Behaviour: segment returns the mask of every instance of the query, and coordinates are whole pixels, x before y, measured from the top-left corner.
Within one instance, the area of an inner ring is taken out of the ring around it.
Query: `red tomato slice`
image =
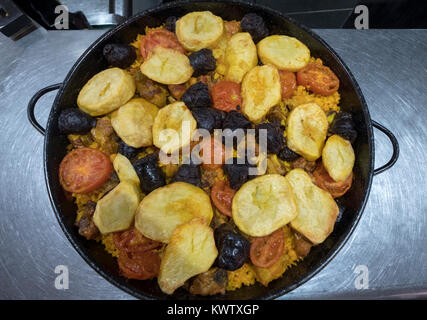
[[[241,93],[241,88],[240,84],[235,82],[229,81],[217,81],[211,88],[211,94],[213,102],[213,107],[219,110],[226,111],[228,112],[232,110],[237,110],[237,106],[241,106],[242,102]]]
[[[153,52],[156,46],[160,46],[178,51],[182,53],[186,52],[185,50],[179,42],[175,34],[172,32],[165,29],[155,29],[150,31],[141,39],[140,50],[141,54],[144,60]]]
[[[260,237],[256,238],[254,242],[252,242],[250,250],[250,259],[254,265],[263,268],[268,268],[275,264],[280,258],[284,251],[284,234],[282,229],[279,229],[269,235],[264,237]]]
[[[222,166],[225,161],[225,149],[222,143],[218,140],[211,136],[211,140],[203,140],[200,144],[201,150],[202,166],[205,170],[215,170],[222,167]],[[208,153],[204,154],[202,150],[208,150],[209,148],[210,156]],[[206,146],[207,143],[210,143],[210,145]]]
[[[101,187],[109,178],[113,170],[113,167],[109,157],[102,152],[98,150],[90,148],[80,148],[73,150],[65,156],[60,165],[59,172],[59,177],[62,187],[67,191],[81,194],[88,193]]]
[[[307,66],[297,72],[297,83],[308,88],[312,92],[325,96],[331,95],[337,91],[339,87],[339,80],[337,77],[329,67],[321,65],[317,63],[309,63]]]
[[[281,70],[279,72],[281,87],[282,99],[287,99],[291,97],[294,93],[297,87],[297,85],[295,73],[289,71]]]
[[[225,180],[219,180],[213,184],[211,191],[211,198],[215,206],[222,214],[232,217],[232,204],[233,198],[236,192],[236,191],[229,186],[229,182]]]
[[[159,274],[160,266],[161,259],[158,253],[153,251],[144,251],[146,252],[134,253],[120,252],[118,259],[118,264],[122,274],[126,277],[130,279],[144,280],[149,279],[155,278]]]
[[[152,250],[161,246],[160,242],[147,238],[140,233],[135,227],[133,227],[125,231],[119,232],[115,232],[113,236],[114,243],[117,249],[122,252],[133,253],[139,253]]]
[[[352,184],[353,178],[353,174],[352,172],[345,181],[337,182],[332,179],[321,162],[317,167],[313,173],[313,177],[314,177],[316,185],[322,189],[329,192],[333,198],[338,198],[345,194],[350,188]]]

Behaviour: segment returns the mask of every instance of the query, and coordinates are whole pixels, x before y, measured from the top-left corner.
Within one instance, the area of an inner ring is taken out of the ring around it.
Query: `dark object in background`
[[[250,245],[249,241],[242,236],[232,230],[231,226],[228,224],[223,224],[215,229],[214,236],[216,244],[218,251],[217,264],[219,268],[226,270],[233,271],[239,269],[248,260],[250,251]]]
[[[138,160],[133,163],[133,166],[140,180],[140,185],[143,192],[148,193],[156,189],[165,185],[166,183],[164,174],[158,164],[158,153],[153,153],[148,155],[143,158]]]
[[[364,5],[368,7],[369,13],[369,29],[422,29],[427,28],[427,20],[426,16],[427,12],[427,1],[413,0],[361,0],[355,5]],[[356,18],[360,13],[356,14],[353,9],[348,20],[344,23],[343,28],[347,28],[351,29],[355,28],[354,23]]]
[[[193,116],[197,122],[197,128],[205,129],[212,133],[216,129],[221,129],[224,120],[226,116],[225,112],[216,109],[210,108],[193,108],[191,111]]]
[[[201,187],[201,174],[200,167],[199,165],[189,164],[182,164],[178,169],[173,178],[172,177],[172,182],[186,182],[194,185],[198,187]]]
[[[124,69],[130,66],[136,60],[136,55],[135,48],[129,45],[121,44],[113,43],[115,44],[107,44],[103,49],[103,54],[109,64],[115,67]]]
[[[55,27],[55,19],[59,16],[55,12],[55,8],[62,4],[58,1],[54,0],[45,0],[41,1],[33,0],[14,0],[15,3],[30,17],[46,29],[49,30],[58,30]],[[92,29],[84,14],[80,11],[76,12],[69,12],[69,30],[88,29]]]
[[[210,95],[209,90],[206,84],[202,82],[197,82],[186,90],[181,99],[189,109],[197,108],[210,107],[212,106],[212,101]]]
[[[84,134],[89,132],[96,124],[96,119],[92,117],[86,113],[77,108],[69,108],[63,110],[60,114],[58,120],[58,127],[61,133],[66,134]]]
[[[243,32],[249,32],[252,37],[253,41],[256,43],[260,41],[262,39],[268,36],[269,34],[268,28],[267,28],[263,18],[260,16],[254,13],[248,13],[243,17],[240,24]]]
[[[198,51],[191,53],[188,57],[190,61],[190,63],[194,71],[193,76],[193,77],[197,77],[203,75],[205,75],[211,71],[215,70],[216,66],[216,60],[212,54],[212,50],[204,48]]]
[[[37,28],[37,24],[33,21],[18,7],[10,0],[5,0],[0,2],[0,32],[15,41],[26,35],[31,32]]]

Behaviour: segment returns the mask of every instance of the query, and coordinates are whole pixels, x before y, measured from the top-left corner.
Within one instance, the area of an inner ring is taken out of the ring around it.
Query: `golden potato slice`
[[[315,244],[322,243],[329,235],[333,230],[334,225],[339,212],[338,206],[330,194],[317,186],[313,183],[309,175],[302,169],[294,169],[289,172],[286,177],[290,184],[295,197],[298,211],[298,215],[290,223],[291,227],[298,231]]]
[[[235,223],[239,229],[250,236],[259,237],[268,235],[287,224],[296,217],[297,213],[295,201],[291,188],[285,177],[277,174],[268,174],[256,178],[247,182],[238,190],[233,199],[232,206],[232,215]]]
[[[150,146],[153,144],[152,132],[152,128],[154,121],[159,109],[153,104],[142,98],[134,98],[111,114],[111,123],[115,131],[118,135],[126,144],[135,148]]]
[[[103,235],[104,234],[125,230],[129,228],[133,222],[136,210],[140,201],[140,192],[135,183],[126,180],[119,183],[116,187],[97,202],[96,209],[93,217],[93,221]]]
[[[232,36],[228,42],[225,53],[225,62],[227,70],[225,75],[225,79],[239,83],[241,82],[245,74],[257,65],[258,61],[257,54],[257,50],[255,45],[250,34],[248,33],[237,33]]]
[[[193,71],[187,56],[175,50],[158,46],[154,49],[154,52],[140,67],[141,72],[150,79],[160,83],[169,85],[185,83],[191,78]]]
[[[191,184],[183,182],[176,182],[154,190],[148,194],[141,202],[138,208],[135,220],[135,225],[138,230],[147,237],[154,240],[168,243],[172,234],[176,227],[193,219],[199,217],[203,217],[208,225],[211,221],[213,214],[210,198],[203,190]]]
[[[198,274],[208,271],[214,262],[218,254],[215,244],[213,231],[206,223],[203,219],[194,219],[191,221],[181,225],[176,228],[173,233],[170,242],[167,246],[161,260],[160,270],[158,278],[158,283],[162,291],[168,294],[172,294],[176,289],[184,284],[186,280]]]
[[[113,164],[114,169],[118,176],[120,181],[129,181],[133,183],[137,186],[139,187],[140,181],[133,166],[127,157],[124,156],[119,153],[117,153],[114,159]]]
[[[275,66],[280,70],[285,70],[295,72],[306,66],[308,64],[310,57],[310,50],[301,42],[295,38],[283,35],[273,35],[263,39],[257,44],[258,54],[263,64],[271,64]]]
[[[97,116],[106,114],[118,108],[130,100],[134,96],[136,88],[134,78],[126,71],[119,68],[111,68],[100,72],[91,78],[83,87],[79,93],[77,100],[78,108],[92,116]]]
[[[315,103],[309,103],[307,104],[299,105],[289,113],[287,120],[286,133],[288,147],[295,152],[299,154],[309,161],[314,161],[320,157],[322,152],[328,128],[328,122],[325,112]]]
[[[328,172],[332,179],[338,182],[346,180],[352,172],[355,160],[355,156],[354,151],[350,142],[343,138],[338,135],[333,135],[329,137],[323,149],[322,154],[322,162],[327,172]]]
[[[202,11],[200,12],[192,12],[185,15],[176,22],[176,34],[179,41],[183,46],[186,49],[190,51],[197,51],[203,48],[208,48],[213,49],[218,43],[224,31],[224,23],[221,17],[214,15],[208,11]]]
[[[253,68],[244,76],[242,84],[242,111],[252,122],[258,122],[267,114],[271,107],[279,103],[281,99],[281,88],[279,74],[276,68],[270,65],[266,65],[262,66],[257,66]]]
[[[187,108],[183,102],[175,102],[164,107],[159,111],[154,121],[153,128],[153,142],[155,146],[159,148],[165,153],[171,153],[190,143],[192,134],[197,129],[197,123],[192,115],[191,111]]]

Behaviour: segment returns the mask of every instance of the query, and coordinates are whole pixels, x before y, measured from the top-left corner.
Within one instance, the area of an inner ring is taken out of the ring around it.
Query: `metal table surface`
[[[399,160],[392,169],[374,177],[370,197],[359,224],[348,242],[331,263],[307,283],[281,298],[287,299],[338,298],[427,298],[427,196],[427,182],[424,163],[427,134],[427,96],[426,92],[427,74],[427,30],[314,30],[335,49],[353,72],[366,98],[372,118],[392,130],[400,143],[401,151]],[[42,87],[62,81],[72,65],[83,52],[103,31],[57,31],[49,32],[38,30],[15,43],[4,37],[0,38],[0,147],[0,286],[0,299],[133,299],[129,295],[116,288],[93,271],[74,250],[63,234],[56,220],[47,195],[43,170],[43,137],[27,122],[26,107],[31,96]],[[391,145],[382,133],[375,131],[376,167],[386,162],[392,153]],[[36,114],[41,123],[45,123],[55,94],[55,91],[43,97],[37,105]],[[63,264],[69,269],[69,289],[55,289],[55,267]],[[366,266],[368,273],[368,288],[357,289],[359,265]]]

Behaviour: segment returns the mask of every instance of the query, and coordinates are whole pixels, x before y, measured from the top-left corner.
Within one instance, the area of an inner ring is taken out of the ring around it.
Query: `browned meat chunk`
[[[228,278],[227,271],[217,268],[212,268],[206,272],[198,275],[194,278],[189,288],[189,290],[192,294],[205,296],[219,294],[219,293],[224,294],[228,282]]]
[[[299,168],[303,169],[309,173],[311,173],[315,170],[316,166],[316,162],[312,161],[309,161],[302,157],[300,157],[300,158],[292,162],[292,169]]]
[[[167,95],[168,93],[166,88],[146,77],[139,73],[135,78],[136,80],[136,87],[137,91],[141,97],[154,104],[159,107],[165,106],[167,101]]]
[[[295,232],[295,240],[294,242],[295,246],[295,250],[298,256],[301,257],[306,257],[309,253],[313,244],[298,233]]]
[[[110,119],[106,117],[97,120],[96,127],[91,130],[91,134],[93,138],[99,145],[101,151],[108,155],[112,154],[117,153],[118,147],[117,136],[114,131],[113,127],[112,127]]]
[[[78,222],[76,222],[76,226],[78,226],[78,230],[79,234],[86,238],[88,240],[94,239],[98,236],[99,232],[98,228],[96,226],[93,221],[93,215],[95,211],[96,205],[96,203],[92,201],[88,201],[84,210],[83,214],[80,218]]]

